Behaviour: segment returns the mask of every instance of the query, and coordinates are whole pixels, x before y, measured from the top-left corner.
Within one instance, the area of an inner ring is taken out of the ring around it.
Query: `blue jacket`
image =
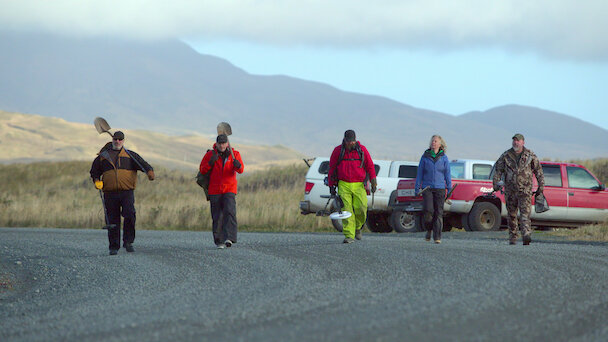
[[[415,186],[416,192],[420,191],[427,186],[437,189],[451,189],[451,180],[450,165],[448,157],[441,150],[435,158],[431,155],[431,151],[429,148],[423,155],[420,160],[418,168]]]

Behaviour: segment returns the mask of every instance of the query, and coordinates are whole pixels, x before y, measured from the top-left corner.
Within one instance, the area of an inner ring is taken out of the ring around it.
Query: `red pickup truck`
[[[551,227],[577,227],[588,223],[608,221],[608,189],[591,172],[581,165],[569,163],[541,161],[541,165],[544,173],[545,183],[544,193],[551,210],[539,214],[532,210],[531,218],[532,224],[538,228]],[[503,194],[497,192],[492,195],[493,188],[491,180],[475,180],[453,179],[453,191],[444,206],[444,230],[449,230],[453,227],[464,228],[469,231],[479,231],[496,230],[505,225],[507,213]],[[400,232],[421,231],[422,197],[414,194],[415,179],[405,179],[398,182],[396,201],[390,204],[394,211],[402,211],[402,220],[409,220],[414,223]],[[536,179],[534,178],[534,190],[536,190]]]

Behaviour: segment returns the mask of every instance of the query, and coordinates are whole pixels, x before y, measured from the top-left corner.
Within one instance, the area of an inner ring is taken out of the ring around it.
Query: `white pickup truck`
[[[404,161],[374,160],[376,174],[377,176],[377,190],[373,197],[368,192],[368,212],[367,225],[371,232],[389,232],[393,230],[389,222],[391,215],[390,203],[395,201],[397,185],[400,179],[415,178],[417,170],[418,162]],[[326,180],[328,175],[329,165],[329,158],[325,157],[317,157],[310,166],[306,176],[304,200],[300,202],[300,206],[301,214],[308,214],[327,215],[338,210],[330,205],[334,202],[329,200],[329,188]],[[342,224],[340,220],[331,220],[335,230],[342,231]]]

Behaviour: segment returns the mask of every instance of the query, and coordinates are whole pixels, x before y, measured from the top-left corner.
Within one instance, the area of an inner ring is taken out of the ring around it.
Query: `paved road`
[[[240,233],[240,242],[230,249],[220,250],[213,248],[210,232],[137,231],[136,253],[127,254],[122,248],[117,256],[108,256],[104,230],[24,229],[1,228],[0,233],[0,341],[216,341],[418,341],[608,341],[608,245],[576,243],[536,235],[532,246],[508,246],[505,232],[482,233],[446,232],[441,245],[424,242],[421,234],[367,234],[361,242],[345,246],[339,234],[296,234]]]

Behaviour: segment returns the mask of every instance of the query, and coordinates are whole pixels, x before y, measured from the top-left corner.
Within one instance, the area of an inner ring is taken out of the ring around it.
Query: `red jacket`
[[[214,195],[226,193],[237,193],[237,184],[236,173],[243,173],[244,169],[244,164],[238,151],[233,149],[234,158],[239,161],[241,165],[240,169],[235,169],[232,156],[228,153],[228,157],[223,161],[216,148],[216,144],[213,144],[213,150],[207,151],[200,164],[199,171],[203,174],[209,171],[210,167],[209,162],[212,156],[214,149],[218,156],[210,175],[208,194],[210,195]]]
[[[359,154],[356,149],[349,151],[345,150],[343,158],[339,165],[337,165],[342,145],[336,146],[330,158],[328,177],[329,186],[337,185],[337,181],[333,177],[335,171],[337,168],[337,179],[348,182],[363,182],[366,177],[366,173],[369,174],[369,179],[375,179],[376,177],[374,165],[370,155],[367,149],[357,141],[363,154],[364,162],[361,168],[361,160]]]

